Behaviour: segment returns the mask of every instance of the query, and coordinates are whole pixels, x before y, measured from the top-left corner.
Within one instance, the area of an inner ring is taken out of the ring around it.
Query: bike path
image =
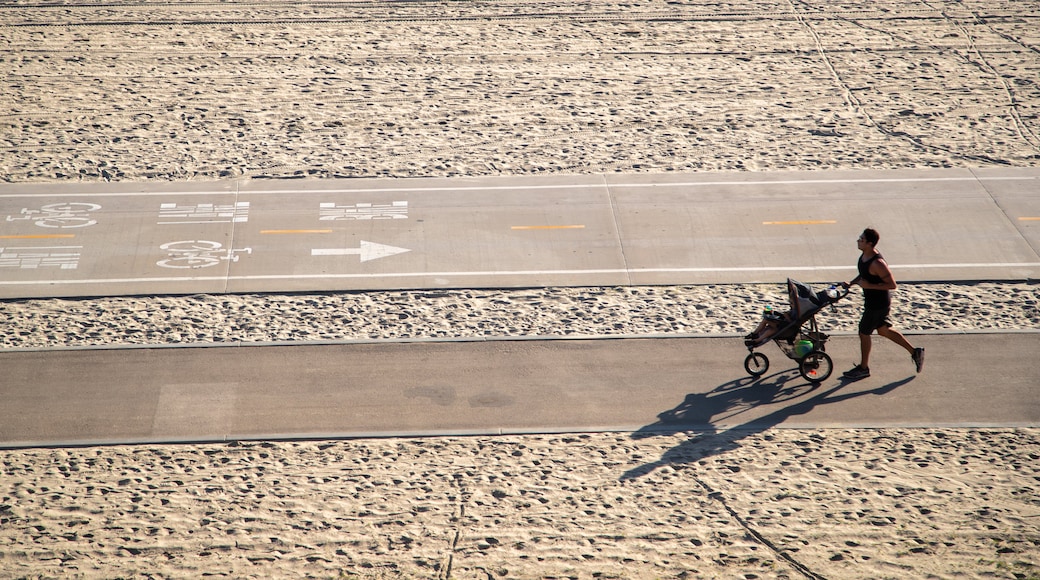
[[[900,281],[1040,279],[1040,168],[552,176],[439,179],[371,179],[157,183],[0,184],[0,298],[112,295],[452,288],[781,282],[788,276],[807,281],[826,282],[851,278],[859,231],[870,225],[882,231],[882,248]]]
[[[0,353],[4,376],[0,392],[5,418],[0,424],[0,447],[304,438],[616,431],[647,433],[692,429],[716,431],[781,427],[995,427],[1040,426],[1040,368],[1034,360],[1040,349],[1040,333],[923,335],[910,338],[927,349],[926,369],[918,376],[904,351],[878,338],[873,352],[873,377],[847,385],[838,378],[859,356],[856,336],[834,336],[828,344],[836,373],[816,387],[805,382],[772,343],[758,350],[771,358],[772,368],[759,380],[748,377],[741,366],[747,351],[736,338],[675,338],[572,340],[515,340],[280,346],[41,351]]]

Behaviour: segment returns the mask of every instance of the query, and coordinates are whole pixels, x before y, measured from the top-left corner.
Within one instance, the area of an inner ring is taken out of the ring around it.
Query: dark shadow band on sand
[[[805,382],[796,371],[783,371],[758,379],[745,377],[724,383],[706,394],[690,394],[677,406],[658,415],[658,421],[633,432],[632,439],[638,439],[694,431],[695,436],[668,450],[656,461],[636,467],[622,474],[621,481],[642,477],[663,466],[689,463],[738,449],[743,438],[766,431],[783,423],[792,417],[807,414],[820,405],[832,404],[867,395],[882,396],[912,381],[913,376],[871,389],[839,394],[841,390],[852,382],[844,380],[822,392],[819,385]],[[763,405],[771,405],[788,401],[792,403],[763,416],[752,419],[737,426],[720,430],[718,425],[729,419]],[[813,393],[809,399],[799,400]]]

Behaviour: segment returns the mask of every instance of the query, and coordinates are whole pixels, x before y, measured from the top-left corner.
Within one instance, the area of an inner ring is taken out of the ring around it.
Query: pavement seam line
[[[1036,257],[1040,260],[1040,251],[1030,243],[1029,239],[1025,236],[1021,228],[1016,226],[1016,220],[1010,215],[1005,207],[1000,202],[989,187],[987,187],[982,178],[976,174],[974,169],[971,169],[972,175],[976,177],[977,182],[986,195],[990,202],[1006,219],[1010,230],[1016,232],[1022,243],[1031,250]]]
[[[624,275],[627,285],[632,285],[632,270],[629,265],[625,250],[624,240],[621,234],[621,225],[616,201],[613,189],[603,174],[600,178],[605,189],[608,202],[610,206],[619,251],[621,255],[622,264],[624,269]]]

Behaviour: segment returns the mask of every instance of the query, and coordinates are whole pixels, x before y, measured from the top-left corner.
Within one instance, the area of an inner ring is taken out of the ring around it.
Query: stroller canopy
[[[792,315],[798,320],[802,320],[807,317],[815,313],[825,306],[827,302],[815,293],[810,286],[792,279],[788,278],[787,282]]]

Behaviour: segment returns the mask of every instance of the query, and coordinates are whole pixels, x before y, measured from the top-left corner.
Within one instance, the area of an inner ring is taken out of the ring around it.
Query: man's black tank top
[[[878,309],[889,308],[891,303],[890,292],[886,290],[865,289],[863,290],[864,298],[864,306],[868,309]],[[879,276],[871,274],[869,270],[872,263],[876,260],[883,257],[879,252],[864,262],[861,257],[858,261],[858,270],[861,277],[868,282],[875,284],[879,284],[883,283],[883,279]]]

